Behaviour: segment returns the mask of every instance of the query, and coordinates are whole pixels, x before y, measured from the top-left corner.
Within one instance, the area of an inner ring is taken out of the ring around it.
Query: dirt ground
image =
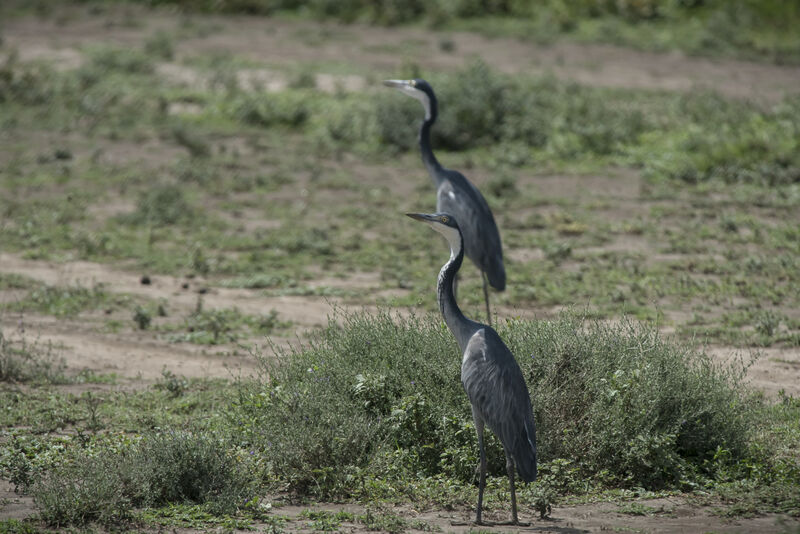
[[[376,28],[238,17],[206,17],[194,22],[215,28],[209,35],[178,40],[177,56],[210,51],[223,51],[275,65],[276,69],[240,69],[239,81],[278,91],[288,84],[279,67],[304,63],[348,61],[360,64],[364,71],[393,68],[409,56],[427,69],[455,68],[476,55],[506,73],[544,73],[590,85],[677,90],[711,88],[727,95],[770,103],[800,88],[800,69],[730,60],[691,58],[678,54],[658,55],[614,47],[563,43],[545,47],[512,39],[491,39],[467,33],[445,34],[419,29]],[[111,333],[101,327],[107,315],[82,315],[77,319],[61,320],[48,316],[5,314],[0,319],[0,327],[11,336],[25,336],[54,344],[70,369],[117,374],[119,385],[90,387],[146,387],[160,377],[164,368],[187,377],[214,377],[247,376],[257,371],[257,361],[244,348],[231,344],[209,348],[188,343],[171,343],[148,331],[127,330]],[[256,290],[208,288],[201,278],[186,279],[155,275],[148,286],[140,282],[141,273],[92,262],[57,263],[24,259],[20,255],[3,252],[0,242],[0,272],[21,274],[52,285],[103,285],[108,292],[168,299],[174,313],[185,314],[195,308],[200,297],[208,308],[237,308],[247,313],[264,313],[274,309],[293,324],[293,335],[274,339],[279,346],[293,343],[326,322],[334,307],[343,303],[335,298],[288,296],[268,297]],[[522,517],[533,522],[528,528],[492,527],[492,531],[575,533],[609,531],[669,533],[688,532],[780,532],[800,528],[800,523],[769,515],[748,519],[728,520],[714,514],[714,506],[702,506],[684,497],[639,502],[659,512],[641,516],[620,513],[620,504],[608,503],[556,507],[548,520],[535,519],[525,510]],[[172,29],[180,22],[173,13],[149,18],[134,10],[102,17],[83,17],[71,11],[44,18],[25,17],[2,24],[5,45],[17,49],[22,60],[52,60],[59,68],[74,68],[83,62],[81,47],[93,43],[139,44],[157,28]],[[775,398],[780,390],[800,396],[800,352],[796,349],[766,349],[749,370],[752,386]],[[400,510],[406,518],[421,519],[445,532],[469,532],[473,527],[452,526],[451,522],[468,520],[467,512]],[[0,518],[27,517],[34,511],[30,498],[15,495],[11,484],[0,479]],[[376,82],[363,72],[344,75],[318,75],[316,82],[322,89],[358,91]],[[201,74],[177,61],[160,63],[158,73],[182,84],[204,83]],[[335,282],[344,288],[380,289],[379,278],[358,276]],[[609,194],[609,183],[581,180],[584,194]],[[129,146],[124,149],[126,160],[152,153],[148,146]],[[723,361],[738,354],[732,347],[711,347],[711,353]],[[632,251],[642,245],[633,241],[606,245]],[[18,297],[14,291],[0,292],[0,307]],[[304,508],[287,506],[275,510],[294,517]],[[299,518],[290,530],[311,531]],[[438,45],[444,39],[451,39],[454,45],[448,52]],[[537,251],[511,251],[520,260]],[[355,532],[364,528],[343,524],[342,531]],[[537,187],[550,187],[546,177],[541,177]],[[502,310],[498,313],[525,314],[525,310]],[[124,23],[131,16],[136,24]]]

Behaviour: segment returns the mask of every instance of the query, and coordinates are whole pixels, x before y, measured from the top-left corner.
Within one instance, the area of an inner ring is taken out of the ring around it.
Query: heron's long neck
[[[436,103],[429,103],[430,115],[426,117],[420,128],[419,135],[419,143],[423,162],[428,170],[436,186],[439,187],[441,179],[439,171],[443,168],[436,158],[432,150],[430,139],[431,126],[435,123],[437,116]]]
[[[463,261],[464,254],[463,245],[463,239],[459,233],[456,239],[450,240],[451,254],[449,261],[444,265],[439,273],[437,291],[439,306],[446,323],[463,352],[470,338],[476,329],[476,323],[466,318],[461,311],[456,301],[453,288],[455,277]]]

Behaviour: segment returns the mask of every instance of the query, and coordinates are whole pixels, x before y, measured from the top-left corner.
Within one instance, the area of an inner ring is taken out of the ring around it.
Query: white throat
[[[462,241],[458,229],[438,223],[433,223],[432,225],[434,229],[446,238],[450,246],[451,252],[450,259],[452,260],[456,258],[461,251]]]
[[[403,92],[409,96],[413,97],[421,102],[425,110],[425,120],[429,120],[431,117],[431,106],[430,99],[426,93],[422,91],[409,86],[403,87]]]

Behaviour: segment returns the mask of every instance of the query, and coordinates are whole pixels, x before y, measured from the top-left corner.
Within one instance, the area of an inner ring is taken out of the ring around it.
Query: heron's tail
[[[533,482],[537,476],[537,452],[536,445],[535,426],[532,419],[524,423],[520,438],[516,442],[516,446],[513,452],[514,459],[520,478],[526,482]]]
[[[495,289],[499,291],[504,291],[506,284],[506,275],[502,258],[498,258],[491,260],[491,264],[486,273],[490,285]]]

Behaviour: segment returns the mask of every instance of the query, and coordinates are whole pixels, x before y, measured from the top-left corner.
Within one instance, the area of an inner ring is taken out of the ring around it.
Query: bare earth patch
[[[516,526],[497,524],[508,520],[508,510],[500,510],[486,513],[484,518],[489,524],[480,526],[469,523],[474,519],[472,510],[441,511],[437,510],[416,510],[406,507],[376,512],[372,514],[390,513],[409,521],[426,525],[426,531],[466,534],[481,531],[504,533],[583,534],[606,532],[645,532],[657,534],[679,534],[693,532],[744,533],[759,533],[786,532],[798,523],[774,514],[767,514],[760,517],[736,520],[725,519],[713,513],[713,508],[698,505],[683,497],[676,497],[635,501],[638,507],[632,510],[648,510],[641,515],[625,513],[631,505],[623,501],[574,505],[554,508],[549,518],[541,519],[537,513],[530,514],[528,510],[521,510],[520,521],[529,522],[529,526]],[[311,522],[300,515],[307,510],[335,512],[344,511],[357,516],[366,514],[364,507],[351,505],[321,505],[309,507],[293,505],[277,506],[273,509],[274,513],[288,519],[287,530],[293,532],[314,532]],[[357,533],[371,532],[363,524],[343,522],[339,531]],[[424,532],[412,527],[407,532]],[[255,524],[257,529],[269,526]]]

